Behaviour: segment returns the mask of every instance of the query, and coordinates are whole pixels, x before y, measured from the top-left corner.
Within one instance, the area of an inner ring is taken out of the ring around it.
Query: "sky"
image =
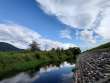
[[[61,47],[66,49],[70,47],[79,47],[83,50],[94,47],[103,43],[108,42],[110,41],[109,31],[110,31],[110,5],[110,1],[108,0],[0,0],[0,41],[5,42],[7,42],[16,46],[20,48],[28,48],[28,45],[34,40],[40,44],[40,48],[43,49],[48,49]]]

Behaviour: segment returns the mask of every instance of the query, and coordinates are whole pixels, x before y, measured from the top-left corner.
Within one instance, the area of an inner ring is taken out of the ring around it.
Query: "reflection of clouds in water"
[[[25,73],[22,73],[10,79],[7,79],[0,82],[1,83],[31,83],[31,81],[32,81],[30,76],[29,75]]]
[[[46,68],[40,68],[39,74],[40,73],[51,72],[52,71],[60,69],[56,66],[49,66]]]
[[[39,73],[41,74],[42,73],[49,72],[57,70],[61,68],[68,67],[75,67],[75,64],[72,64],[65,62],[63,63],[59,66],[59,67],[51,65],[48,65],[50,66],[40,68]]]
[[[73,78],[73,73],[68,73],[70,74],[63,74],[62,77],[62,82],[60,83],[73,83],[73,79],[72,76]]]
[[[7,79],[4,80],[0,82],[1,83],[32,83],[32,81],[39,78],[39,75],[35,75],[32,79],[27,73],[21,73],[11,78]]]
[[[65,62],[61,64],[60,67],[60,68],[67,67],[75,67],[75,64],[71,64],[67,62]]]
[[[60,65],[60,67],[55,66],[51,65],[48,65],[50,66],[40,68],[39,72],[36,72],[32,78],[28,73],[21,73],[11,78],[6,79],[2,81],[0,81],[0,83],[31,83],[35,80],[41,77],[40,76],[40,75],[47,72],[53,72],[60,69],[60,68],[67,67],[73,67],[76,65],[72,65],[66,62],[64,62],[64,63]],[[73,74],[74,73],[70,73],[68,74],[63,74],[62,77],[62,83],[73,83],[70,81],[72,81],[71,78]],[[68,81],[69,82],[67,82],[67,81]]]

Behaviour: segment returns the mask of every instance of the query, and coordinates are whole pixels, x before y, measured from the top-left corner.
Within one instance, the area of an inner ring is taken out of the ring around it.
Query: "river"
[[[63,63],[59,65],[61,66],[58,67],[54,65],[50,65],[43,67],[40,68],[38,72],[37,70],[34,74],[30,75],[30,74],[26,72],[22,72],[18,74],[17,75],[10,78],[5,79],[1,81],[0,82],[1,83],[73,83],[74,76],[72,70],[75,66],[73,63],[73,65],[66,62]]]

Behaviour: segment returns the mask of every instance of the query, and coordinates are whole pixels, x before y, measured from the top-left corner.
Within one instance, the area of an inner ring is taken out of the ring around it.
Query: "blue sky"
[[[99,9],[99,8],[103,10],[105,9],[101,7],[101,8],[96,6],[96,9],[98,10],[94,10],[95,7],[91,9],[93,10],[91,14],[90,12],[86,7],[87,12],[86,13],[84,12],[82,13],[78,11],[72,9],[75,7],[77,8],[79,7],[78,4],[80,5],[81,0],[77,0],[80,2],[75,2],[74,6],[72,6],[72,3],[75,1],[73,0],[68,1],[64,0],[58,2],[58,0],[19,0],[0,0],[0,23],[8,22],[9,23],[11,22],[19,25],[24,26],[38,33],[44,37],[51,40],[60,42],[65,43],[71,43],[81,47],[83,49],[91,47],[100,44],[98,43],[103,43],[103,41],[108,41],[109,38],[107,36],[107,30],[110,30],[109,28],[104,29],[96,27],[97,25],[101,25],[101,19],[103,11],[101,13]],[[102,1],[104,0],[96,0],[96,4]],[[100,18],[100,20],[95,20],[96,18]],[[108,24],[104,24],[101,26],[106,26]],[[95,4],[90,4],[90,6],[93,6]],[[95,23],[91,25],[88,25],[92,23]],[[69,8],[70,10],[65,10]],[[92,15],[93,14],[94,17],[91,17]],[[92,28],[87,28],[91,26]],[[73,12],[77,12],[74,14]],[[106,32],[102,32],[102,30],[104,31]],[[73,11],[72,13],[71,11],[74,10]],[[97,15],[100,14],[100,16]],[[104,33],[104,35],[101,34]],[[104,21],[105,22],[106,18]],[[71,19],[70,17],[71,15]],[[106,5],[106,2],[105,3]],[[70,8],[69,7],[70,5]],[[95,24],[96,23],[98,24]],[[105,40],[106,39],[108,40]]]
[[[55,33],[59,33],[58,32],[61,28],[59,27],[65,27],[53,17],[46,15],[39,7],[36,3],[35,0],[10,0],[11,1],[7,0],[1,0],[0,3],[0,21],[11,21],[16,23],[22,25],[26,26],[42,34],[43,35],[45,35],[47,37],[55,38],[56,40],[55,36],[59,36]]]

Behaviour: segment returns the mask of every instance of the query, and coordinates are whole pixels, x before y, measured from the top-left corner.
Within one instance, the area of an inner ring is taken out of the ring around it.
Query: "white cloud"
[[[0,42],[6,42],[14,45],[15,46],[19,47],[20,48],[28,48],[29,44],[32,43],[33,39],[34,40],[40,44],[40,48],[44,50],[46,49],[48,50],[52,48],[62,48],[66,49],[72,46],[72,47],[76,47],[76,45],[69,43],[64,43],[56,41],[55,41],[48,39],[47,39],[39,34],[39,33],[36,32],[31,30],[28,28],[27,27],[12,23],[1,23],[0,26]]]
[[[93,31],[85,30],[83,31],[81,31],[81,34],[82,38],[85,38],[83,39],[93,44],[97,43],[96,42],[94,37],[93,36]]]
[[[71,30],[67,29],[65,29],[61,31],[60,30],[60,34],[62,38],[71,39],[72,39],[71,34]]]
[[[86,30],[90,29],[91,30],[95,33],[103,38],[104,38],[103,41],[106,38],[106,39],[110,38],[109,33],[108,35],[108,31],[110,31],[110,22],[109,24],[110,20],[110,0],[68,0],[70,1],[66,0],[44,0],[46,1],[42,0],[36,0],[36,2],[40,4],[40,6],[44,11],[46,13],[50,15],[52,15],[56,16],[58,20],[74,29],[77,28],[85,31]],[[91,34],[91,31],[89,35],[89,33],[88,33],[85,35],[82,36],[87,39],[86,36],[88,35],[89,38],[90,40],[91,38],[90,42],[95,42],[94,37],[94,35],[92,35]],[[82,30],[81,32],[78,33],[82,34]],[[90,35],[92,36],[93,37],[89,37]]]
[[[66,24],[72,27],[83,28],[90,25],[93,21],[94,21],[95,17],[99,11],[99,8],[98,3],[102,1],[98,0],[76,0],[78,1],[74,0],[68,0],[70,1],[64,0],[44,0],[46,1],[42,0],[35,0],[39,3],[40,3],[42,9],[48,14],[49,14],[57,16],[58,19],[65,24]]]
[[[110,8],[106,9],[106,12],[104,12],[104,17],[100,24],[100,26],[95,30],[97,34],[98,34],[104,38],[105,39],[110,40]]]

